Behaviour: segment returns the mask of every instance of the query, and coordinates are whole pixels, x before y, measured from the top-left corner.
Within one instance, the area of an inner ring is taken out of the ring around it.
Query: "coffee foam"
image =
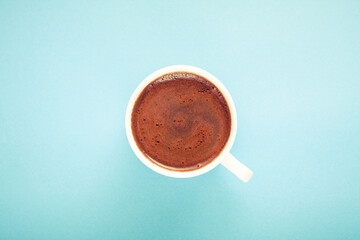
[[[179,171],[185,171],[194,170],[208,164],[219,154],[226,143],[230,134],[231,122],[230,112],[226,102],[221,93],[213,84],[204,78],[195,74],[186,72],[174,72],[160,77],[151,83],[145,88],[136,101],[132,114],[132,130],[137,144],[143,153],[151,160],[155,163],[167,169]]]

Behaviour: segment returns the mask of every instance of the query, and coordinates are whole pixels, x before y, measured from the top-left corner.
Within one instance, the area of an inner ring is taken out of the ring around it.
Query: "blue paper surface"
[[[277,239],[360,239],[360,1],[0,1],[0,239],[47,239]],[[127,142],[124,125],[126,105],[134,89],[147,75],[160,68],[175,64],[194,65],[210,72],[222,81],[231,93],[237,109],[238,129],[232,153],[255,172],[252,180],[245,184],[221,166],[202,176],[188,179],[175,179],[162,176],[145,167],[136,157]]]

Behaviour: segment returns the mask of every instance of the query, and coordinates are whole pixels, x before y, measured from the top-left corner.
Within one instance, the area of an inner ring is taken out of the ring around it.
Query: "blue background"
[[[4,1],[0,3],[0,239],[254,239],[360,239],[360,1]],[[147,75],[160,68],[175,64],[187,64],[204,68],[219,78],[232,94],[238,113],[239,123],[238,134],[231,152],[255,172],[252,180],[246,185],[221,166],[202,176],[189,179],[175,179],[162,176],[148,169],[136,158],[126,140],[124,125],[125,109],[131,93]]]

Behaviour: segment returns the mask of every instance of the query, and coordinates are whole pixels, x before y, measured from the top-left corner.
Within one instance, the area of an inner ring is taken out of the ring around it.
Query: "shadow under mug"
[[[208,72],[202,69],[196,67],[184,65],[175,65],[160,69],[146,77],[135,90],[130,99],[127,107],[125,123],[126,132],[128,140],[132,149],[136,155],[147,167],[160,174],[171,177],[180,178],[185,178],[197,176],[205,173],[211,170],[221,163],[224,166],[233,173],[240,179],[245,182],[248,182],[252,176],[253,172],[243,164],[236,159],[230,152],[230,150],[234,142],[237,129],[237,118],[235,106],[230,94],[223,84],[214,76]],[[131,123],[131,116],[135,102],[145,87],[154,80],[164,75],[173,72],[189,72],[203,77],[212,83],[219,89],[229,106],[231,118],[231,128],[229,138],[221,153],[210,163],[198,169],[190,171],[177,171],[166,169],[155,164],[144,155],[137,145],[132,132]]]

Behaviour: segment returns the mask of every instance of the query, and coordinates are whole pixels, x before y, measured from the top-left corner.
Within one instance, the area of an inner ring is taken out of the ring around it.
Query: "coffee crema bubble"
[[[146,86],[137,99],[132,112],[131,121],[132,132],[136,143],[144,155],[157,165],[170,170],[179,171],[191,171],[202,167],[213,161],[221,152],[228,140],[231,128],[231,117],[228,105],[222,94],[215,85],[206,79],[193,73],[185,72],[173,72],[159,77]]]

